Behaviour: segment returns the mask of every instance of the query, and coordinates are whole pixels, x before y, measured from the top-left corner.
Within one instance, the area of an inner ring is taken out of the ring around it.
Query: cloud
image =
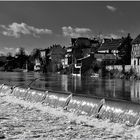
[[[21,48],[16,48],[15,51],[17,53],[19,53],[20,49]]]
[[[118,31],[121,33],[125,33],[126,31],[122,29]]]
[[[65,27],[66,26],[62,27],[62,31],[64,36],[73,37],[90,37],[92,35],[91,31],[92,33],[91,29],[87,28],[81,28],[75,27],[77,28],[72,28],[71,26]]]
[[[3,48],[7,51],[11,51],[15,49],[11,47],[10,47],[5,47]]]
[[[19,52],[20,48],[18,47],[12,47],[4,46],[2,47],[1,45],[0,49],[0,53],[4,54],[5,55],[6,55],[10,52],[12,55],[13,56]],[[32,50],[27,49],[23,47],[26,55],[29,55],[31,51]]]
[[[106,8],[112,12],[114,12],[118,9],[116,8],[115,7],[110,5],[106,5]]]
[[[110,34],[109,37],[115,39],[121,38],[120,37],[120,36],[115,34]]]
[[[15,48],[15,52],[14,50],[15,54],[19,53],[19,52],[21,48],[20,49],[19,47]],[[29,55],[29,51],[28,51],[24,48],[23,48],[25,52],[26,55]]]
[[[36,28],[32,26],[30,26],[25,23],[21,23],[21,24],[15,22],[11,24],[7,27],[4,25],[0,25],[0,26],[2,30],[2,34],[6,36],[10,36],[18,38],[22,35],[34,35],[32,36],[37,37],[42,34],[52,34],[52,31],[48,29],[42,29]]]
[[[112,33],[105,35],[104,34],[100,35],[100,38],[103,38],[101,39],[106,38],[111,39],[111,38],[115,39],[122,38],[120,36]]]
[[[0,56],[2,56],[6,54],[2,51],[0,51]]]

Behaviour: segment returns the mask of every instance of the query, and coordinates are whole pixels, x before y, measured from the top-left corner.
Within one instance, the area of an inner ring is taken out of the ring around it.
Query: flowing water
[[[90,96],[94,96],[110,98],[116,99],[127,100],[127,101],[139,103],[140,101],[140,81],[132,81],[117,79],[96,79],[91,77],[75,76],[69,75],[51,74],[47,74],[31,72],[24,73],[22,72],[0,72],[0,84],[2,83],[14,85],[14,84],[19,85],[23,85],[21,86],[28,85],[34,78],[40,78],[33,83],[32,83],[31,87],[41,89],[51,90],[67,92],[71,92],[75,94],[80,94]]]

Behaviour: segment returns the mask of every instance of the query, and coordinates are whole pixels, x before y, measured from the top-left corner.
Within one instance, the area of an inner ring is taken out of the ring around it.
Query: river
[[[34,82],[32,83],[31,87],[34,88],[50,90],[53,90],[67,92],[71,92],[75,94],[84,94],[88,96],[94,96],[110,98],[122,100],[126,100],[132,102],[140,103],[140,81],[133,81],[118,79],[97,79],[90,77],[66,75],[54,74],[46,74],[34,72],[0,72],[0,83],[3,83],[13,85],[18,85],[22,86],[27,85],[36,78],[39,78]]]

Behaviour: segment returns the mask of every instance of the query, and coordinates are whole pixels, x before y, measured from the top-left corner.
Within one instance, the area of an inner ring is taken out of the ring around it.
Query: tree
[[[33,56],[33,59],[41,59],[41,57],[40,50],[36,48],[34,49],[33,50],[31,53],[32,58]]]
[[[17,67],[23,69],[23,68],[25,65],[28,58],[25,52],[25,49],[23,48],[19,48],[18,52],[15,54],[16,61],[17,63]]]
[[[9,61],[13,60],[12,54],[13,53],[9,52],[7,54],[7,60]]]
[[[42,68],[43,72],[45,72],[49,71],[50,57],[49,52],[50,54],[50,49],[48,48],[40,51],[43,52],[43,55],[41,55],[42,59]]]
[[[119,54],[118,52],[120,59],[121,57],[122,68],[123,66],[123,73],[125,70],[125,65],[130,65],[131,63],[131,53],[132,47],[131,43],[132,39],[129,33],[128,36],[125,38],[123,38],[123,41],[119,48],[118,47],[119,52]]]
[[[54,72],[59,71],[62,67],[62,65],[61,60],[64,59],[66,53],[66,49],[61,46],[62,45],[56,45],[56,44],[50,47],[50,55],[51,59],[52,71]]]

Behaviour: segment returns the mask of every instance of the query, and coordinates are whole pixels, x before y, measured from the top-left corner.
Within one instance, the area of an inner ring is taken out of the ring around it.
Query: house
[[[34,71],[42,71],[43,69],[43,73],[44,72],[48,71],[45,69],[47,69],[47,65],[49,65],[49,56],[50,58],[49,54],[50,50],[49,48],[45,49],[34,49],[32,56],[33,56],[34,66]]]
[[[118,58],[117,57],[117,56],[112,53],[97,53],[93,56],[95,57],[97,61],[101,62],[105,62],[103,63],[107,65],[113,64],[113,66]]]
[[[95,54],[91,53],[90,54],[82,58],[78,59],[77,58],[77,62],[74,67],[75,73],[79,72],[78,71],[79,68],[80,75],[81,74],[87,74],[85,73],[92,74],[88,71],[91,71],[92,67],[91,69],[92,64],[95,60],[94,55]]]
[[[119,53],[118,49],[121,44],[123,40],[121,39],[104,39],[100,47],[97,52],[99,53],[97,54],[112,54],[117,57],[118,55],[118,51]]]
[[[122,39],[104,39],[102,43],[97,51],[97,53],[95,53],[95,56],[96,60],[102,62],[106,65],[114,65],[117,59],[119,59],[118,53],[119,51],[118,49],[122,42]]]
[[[39,59],[35,59],[34,71],[41,71],[41,63]]]
[[[91,63],[88,61],[86,60],[90,60],[94,58],[92,57],[90,57],[92,53],[95,53],[96,52],[98,47],[99,47],[99,42],[98,40],[94,38],[95,39],[91,39],[83,37],[78,37],[80,38],[73,38],[71,39],[72,49],[72,60],[73,68],[72,72],[78,74],[78,73],[81,74],[87,71],[90,67]]]
[[[98,40],[94,38],[95,39],[83,38],[85,37],[80,37],[78,38],[72,38],[71,41],[72,45],[72,49],[74,57],[75,58],[77,59],[88,56],[91,52],[96,52],[98,47],[99,47],[99,42]]]
[[[71,47],[67,47],[66,50],[65,57],[62,59],[61,60],[63,67],[64,68],[66,68],[70,66],[71,63],[72,65],[72,47],[70,46]]]
[[[140,33],[132,42],[132,46],[131,61],[131,65],[139,75],[140,73]]]
[[[131,63],[131,47],[132,49],[131,42],[132,40],[129,33],[128,36],[124,38],[124,37],[117,39],[104,39],[103,43],[102,44],[98,50],[97,53],[98,54],[95,56],[99,57],[98,55],[101,55],[101,60],[106,61],[104,62],[108,64],[106,65],[113,65],[111,64],[120,65],[130,65]]]

